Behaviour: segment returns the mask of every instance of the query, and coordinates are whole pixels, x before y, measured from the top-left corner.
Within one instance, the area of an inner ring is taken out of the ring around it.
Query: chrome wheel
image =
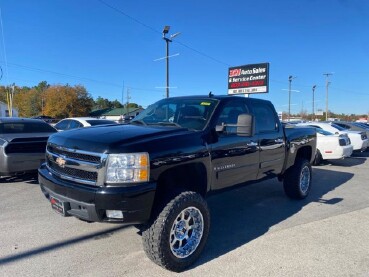
[[[203,216],[199,209],[192,207],[188,207],[182,211],[181,211],[175,219],[171,229],[169,239],[171,252],[178,258],[185,258],[189,256],[196,250],[200,243],[201,239],[203,235],[204,227],[204,221]]]
[[[308,190],[310,185],[310,171],[309,167],[305,166],[301,171],[300,178],[300,186],[301,192],[305,194]]]

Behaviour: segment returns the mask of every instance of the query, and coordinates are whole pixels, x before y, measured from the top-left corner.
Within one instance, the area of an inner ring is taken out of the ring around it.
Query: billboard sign
[[[269,63],[262,63],[256,64],[246,65],[234,67],[229,68],[228,75],[228,95],[241,94],[266,93],[268,93],[269,75]]]

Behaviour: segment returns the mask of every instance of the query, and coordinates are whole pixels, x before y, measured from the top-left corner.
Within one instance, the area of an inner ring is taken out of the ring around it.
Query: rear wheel
[[[294,199],[302,199],[306,197],[309,193],[311,188],[312,174],[312,169],[310,163],[305,159],[297,159],[294,165],[286,171],[285,176],[283,183],[284,189],[287,196]]]
[[[142,233],[144,248],[147,255],[152,261],[161,266],[172,271],[180,272],[196,261],[203,249],[207,240],[210,224],[210,214],[206,202],[198,193],[192,192],[183,192],[168,203],[153,223]]]

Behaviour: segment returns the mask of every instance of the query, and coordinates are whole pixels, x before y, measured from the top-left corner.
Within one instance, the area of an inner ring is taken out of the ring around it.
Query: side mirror
[[[237,125],[237,134],[241,136],[253,136],[254,134],[254,118],[252,115],[248,114],[241,114],[238,116]]]
[[[225,129],[225,125],[223,124],[221,125],[216,125],[215,130],[216,132],[220,132],[220,133],[224,132]]]

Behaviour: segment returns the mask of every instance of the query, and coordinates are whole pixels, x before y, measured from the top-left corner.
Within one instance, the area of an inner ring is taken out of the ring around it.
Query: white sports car
[[[320,164],[323,160],[342,159],[348,157],[350,157],[353,151],[353,146],[350,142],[350,140],[347,135],[340,134],[340,135],[330,133],[330,132],[317,128],[317,149],[316,156],[314,161],[314,165]]]
[[[353,131],[346,130],[339,126],[333,123],[321,122],[308,122],[306,123],[301,123],[297,125],[302,126],[310,126],[327,131],[333,134],[347,134],[350,139],[354,151],[364,151],[367,149],[368,145],[369,142],[366,133],[367,132]]]

